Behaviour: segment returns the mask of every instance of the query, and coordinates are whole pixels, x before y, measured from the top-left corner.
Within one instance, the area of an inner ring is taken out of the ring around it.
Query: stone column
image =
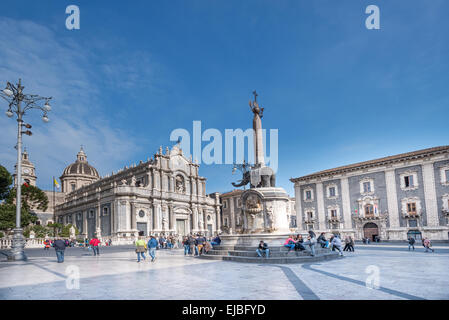
[[[131,218],[130,220],[131,230],[136,231],[137,229],[136,212],[135,203],[130,203],[130,212]]]
[[[148,183],[147,187],[148,189],[152,189],[152,172],[150,171],[148,172],[147,173],[147,179]]]
[[[303,216],[301,198],[301,192],[300,185],[297,183],[295,183],[295,206],[297,221],[297,229],[298,231],[302,231],[304,230],[303,225]]]
[[[325,213],[323,193],[323,186],[322,182],[318,182],[317,184],[316,182],[316,189],[317,209],[317,213],[319,222],[319,226],[320,232],[325,232],[326,228]]]
[[[116,211],[116,204],[114,200],[111,204],[110,210],[112,211],[110,212],[111,218],[111,237],[113,237],[115,235],[116,231],[116,224],[115,226],[116,220],[116,215],[115,217]]]
[[[176,232],[177,227],[176,222],[176,215],[174,211],[174,207],[171,205],[170,207],[169,205],[170,219],[170,230],[174,232]]]
[[[439,220],[437,202],[435,183],[434,171],[434,167],[433,163],[426,163],[422,165],[423,184],[424,188],[425,201],[427,222],[427,227],[439,227]]]
[[[236,223],[235,218],[236,220],[235,213],[234,202],[234,198],[232,197],[229,198],[229,204],[230,220],[230,227],[232,228],[232,232],[233,234],[236,227],[235,224]]]
[[[348,179],[349,178],[345,177],[340,180],[341,182],[341,188],[342,206],[344,222],[344,228],[348,230],[352,229],[352,221],[351,206],[350,199],[349,184]]]
[[[158,231],[160,230],[159,223],[160,225],[159,217],[160,211],[161,209],[160,204],[154,204],[153,207],[153,230]]]
[[[156,189],[156,178],[155,171],[153,168],[151,171],[151,189]]]
[[[83,218],[82,222],[83,224],[83,234],[86,238],[88,235],[88,221],[87,223],[88,214],[87,210],[83,210],[82,214]]]
[[[388,215],[390,226],[390,228],[400,228],[400,218],[399,214],[397,194],[395,173],[394,169],[389,169],[385,171],[386,189],[387,197]]]
[[[170,190],[171,192],[175,192],[175,179],[172,175],[170,178],[171,183],[170,184],[171,189],[170,187]]]
[[[97,203],[96,210],[96,234],[98,238],[101,238],[101,218],[100,216],[101,212],[100,203]]]
[[[72,213],[72,223],[71,224],[76,227],[76,213]]]
[[[216,194],[215,205],[216,223],[216,230],[219,231],[221,230],[221,224],[220,207],[218,205],[219,201],[219,197],[217,193]]]
[[[192,232],[197,232],[198,230],[198,209],[197,207],[193,207],[193,211],[192,222]]]

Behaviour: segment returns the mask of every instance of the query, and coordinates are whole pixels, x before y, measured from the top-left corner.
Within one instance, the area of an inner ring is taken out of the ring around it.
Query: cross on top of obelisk
[[[257,97],[258,95],[255,89],[253,92],[253,94],[255,98],[255,102],[257,102]]]

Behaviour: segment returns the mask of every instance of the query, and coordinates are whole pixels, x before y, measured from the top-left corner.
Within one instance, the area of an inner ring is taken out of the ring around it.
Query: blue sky
[[[52,175],[59,176],[66,165],[74,161],[80,145],[84,145],[89,161],[103,175],[153,155],[160,146],[173,146],[169,139],[172,130],[182,127],[192,132],[192,121],[201,119],[203,129],[214,128],[220,130],[252,127],[252,117],[248,105],[252,90],[257,89],[261,105],[265,107],[263,128],[279,130],[279,165],[277,183],[293,195],[293,186],[289,179],[332,167],[429,147],[449,144],[449,18],[449,2],[442,0],[311,1],[131,1],[40,1],[9,2],[0,13],[0,86],[22,77],[27,92],[54,97],[50,123],[43,125],[37,112],[25,117],[33,126],[33,137],[25,137],[25,144],[37,169],[39,187],[50,190]],[[1,116],[0,162],[12,172],[15,162],[15,121],[4,116],[5,102],[0,102]],[[231,182],[240,178],[231,174],[232,165],[201,165],[200,174],[208,178],[207,192],[232,190]],[[79,5],[81,13],[81,29],[70,31],[65,28],[65,7],[71,4]],[[380,7],[381,30],[367,30],[365,8],[372,3]]]

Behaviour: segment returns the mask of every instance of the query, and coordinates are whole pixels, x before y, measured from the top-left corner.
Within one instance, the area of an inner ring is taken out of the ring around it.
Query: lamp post
[[[23,122],[23,117],[28,110],[35,109],[40,109],[43,113],[42,119],[45,123],[49,121],[47,114],[51,109],[49,104],[50,98],[41,97],[37,95],[27,94],[23,93],[24,86],[21,85],[21,80],[20,78],[18,84],[14,85],[9,82],[7,82],[6,88],[0,92],[0,96],[8,102],[9,107],[5,114],[10,118],[16,115],[18,124],[17,139],[17,163],[16,182],[17,188],[16,197],[16,227],[14,231],[11,253],[8,257],[9,260],[27,260],[26,256],[24,252],[25,242],[23,235],[23,230],[21,227],[21,197],[22,175],[21,165],[22,151],[22,133],[31,136],[32,132],[30,131],[31,125],[27,124]],[[27,131],[22,131],[24,127]]]

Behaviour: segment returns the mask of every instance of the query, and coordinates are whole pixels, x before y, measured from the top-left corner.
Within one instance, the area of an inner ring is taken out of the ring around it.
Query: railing
[[[413,211],[415,212],[403,212],[403,217],[406,218],[419,218],[421,216],[422,212],[423,211],[416,212],[418,211]]]
[[[25,247],[28,248],[35,248],[44,247],[44,243],[45,239],[41,238],[37,238],[33,239],[26,239],[26,242]],[[11,248],[13,240],[9,238],[4,238],[0,239],[0,248],[3,249],[7,249]]]

